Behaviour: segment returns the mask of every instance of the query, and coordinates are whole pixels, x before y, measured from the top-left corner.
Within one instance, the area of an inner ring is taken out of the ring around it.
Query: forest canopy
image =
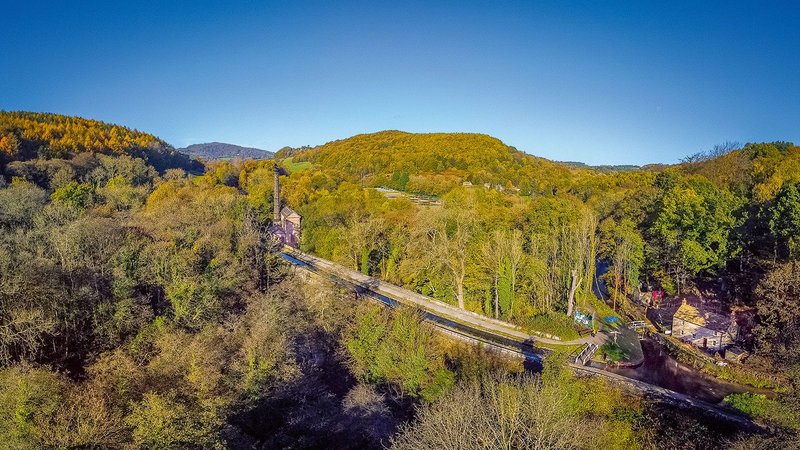
[[[83,153],[102,153],[112,155],[126,155],[140,158],[161,172],[170,168],[179,168],[189,171],[202,171],[202,165],[177,152],[168,144],[152,135],[120,126],[78,117],[41,113],[0,111],[0,167],[13,161],[26,161],[34,159],[71,159]]]

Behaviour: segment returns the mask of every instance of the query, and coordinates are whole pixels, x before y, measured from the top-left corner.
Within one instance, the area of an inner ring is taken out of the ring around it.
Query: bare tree
[[[502,231],[496,230],[489,239],[485,241],[481,247],[479,258],[479,264],[484,272],[488,273],[491,279],[493,300],[492,304],[494,317],[499,319],[499,301],[498,282],[504,258],[504,254],[501,243],[503,242]]]
[[[692,164],[711,160],[725,155],[741,148],[742,148],[741,143],[734,141],[726,141],[722,143],[714,145],[711,150],[701,151],[685,157],[680,160],[681,163],[688,164]]]
[[[392,448],[405,450],[438,449],[558,449],[591,448],[590,440],[595,437],[600,424],[584,415],[572,406],[571,397],[574,393],[571,389],[558,383],[544,382],[537,377],[525,377],[521,379],[513,379],[507,376],[495,375],[465,382],[457,386],[444,398],[423,408],[415,423],[404,426],[392,440]]]
[[[475,223],[473,216],[465,210],[461,209],[445,210],[435,218],[433,228],[428,230],[432,246],[430,254],[445,270],[448,274],[453,287],[459,308],[465,309],[465,298],[464,281],[466,277],[470,247],[472,243]]]
[[[369,256],[371,252],[379,247],[379,242],[381,234],[385,231],[385,225],[382,219],[372,216],[352,215],[348,221],[346,241],[347,247],[347,256],[352,268],[363,273],[368,274],[369,264]]]
[[[561,218],[548,229],[531,236],[531,254],[533,261],[530,266],[544,291],[538,295],[546,297],[544,301],[538,303],[546,305],[548,310],[552,310],[555,305],[555,300],[559,299],[566,302],[566,312],[569,316],[573,314],[578,293],[591,290],[591,281],[595,269],[594,265],[596,250],[596,235],[597,222],[593,213],[583,206],[575,214]]]
[[[513,317],[513,313],[517,292],[518,277],[525,260],[525,253],[523,247],[523,241],[522,232],[518,230],[513,230],[506,241],[506,253],[508,260],[511,289],[511,295],[509,313],[509,318]]]

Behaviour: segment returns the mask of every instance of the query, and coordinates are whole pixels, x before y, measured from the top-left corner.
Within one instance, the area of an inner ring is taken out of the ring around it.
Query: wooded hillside
[[[172,167],[192,171],[201,171],[202,166],[176,151],[168,144],[152,135],[121,126],[78,117],[46,113],[14,112],[0,111],[0,168],[11,161],[26,161],[34,159],[70,159],[84,153],[99,153],[113,155],[127,155],[141,158],[161,172]]]
[[[528,192],[532,190],[538,191],[558,187],[538,183],[536,179],[545,178],[554,182],[563,182],[562,178],[569,178],[570,171],[549,161],[526,154],[504,144],[499,139],[482,134],[460,133],[439,133],[421,134],[396,131],[385,131],[376,133],[359,135],[325,144],[299,153],[294,156],[293,161],[308,161],[330,170],[338,171],[353,179],[377,185],[387,185],[399,189],[440,195],[466,181],[480,185],[485,183],[498,184],[504,187],[516,187]]]

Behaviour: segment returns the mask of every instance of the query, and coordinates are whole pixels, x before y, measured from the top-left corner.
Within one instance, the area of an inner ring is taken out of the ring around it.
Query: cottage
[[[283,231],[285,236],[284,238],[286,244],[296,247],[300,241],[300,230],[302,217],[296,212],[287,206],[284,206],[280,212],[280,226]]]
[[[709,311],[704,311],[700,307],[696,307],[690,304],[684,299],[681,305],[673,316],[672,329],[672,335],[681,340],[711,352],[720,351],[733,344],[737,336],[738,330],[737,324],[732,315],[728,316]]]

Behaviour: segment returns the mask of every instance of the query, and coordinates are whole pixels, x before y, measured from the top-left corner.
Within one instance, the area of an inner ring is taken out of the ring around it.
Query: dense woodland
[[[303,215],[303,249],[467,309],[568,338],[576,332],[568,316],[573,309],[624,316],[639,290],[663,289],[672,296],[704,290],[732,306],[753,309],[758,323],[746,344],[754,353],[752,370],[778,374],[787,381],[776,399],[741,395],[730,402],[767,427],[763,433],[736,430],[716,420],[651,402],[597,379],[578,378],[563,369],[558,352],[548,359],[541,373],[531,374],[515,363],[437,336],[414,311],[387,311],[319,280],[301,280],[282,263],[267,230],[271,220],[274,161],[219,162],[202,167],[152,135],[96,121],[47,114],[0,112],[0,439],[11,448],[476,448],[684,448],[781,446],[795,439],[797,400],[793,383],[800,363],[800,265],[800,148],[788,143],[749,144],[696,155],[673,167],[623,172],[576,169],[524,154],[489,136],[469,134],[417,135],[393,131],[359,136],[311,148],[281,150],[276,158],[289,175],[281,177],[285,202]],[[442,206],[419,206],[408,198],[390,199],[372,188],[381,186],[440,199]],[[598,260],[604,262],[611,299],[601,300],[592,293]]]
[[[567,311],[574,283],[576,302],[592,302],[591,285],[597,259],[609,262],[608,281],[620,298],[639,290],[662,289],[673,296],[706,288],[730,305],[759,307],[755,290],[764,277],[797,259],[800,231],[798,187],[800,180],[800,148],[788,143],[752,144],[687,158],[688,162],[661,170],[608,173],[568,169],[503,146],[498,140],[480,135],[453,135],[451,145],[444,135],[414,135],[396,132],[386,132],[334,142],[294,155],[291,162],[307,161],[313,164],[288,176],[285,192],[288,202],[305,216],[303,246],[316,254],[346,263],[360,270],[484,313],[522,319],[545,313]],[[388,203],[380,193],[362,188],[366,186],[384,186],[419,194],[440,195],[442,208],[416,208],[402,198]],[[442,173],[454,179],[440,184]],[[414,179],[430,179],[431,186]],[[768,346],[768,338],[757,343]]]

